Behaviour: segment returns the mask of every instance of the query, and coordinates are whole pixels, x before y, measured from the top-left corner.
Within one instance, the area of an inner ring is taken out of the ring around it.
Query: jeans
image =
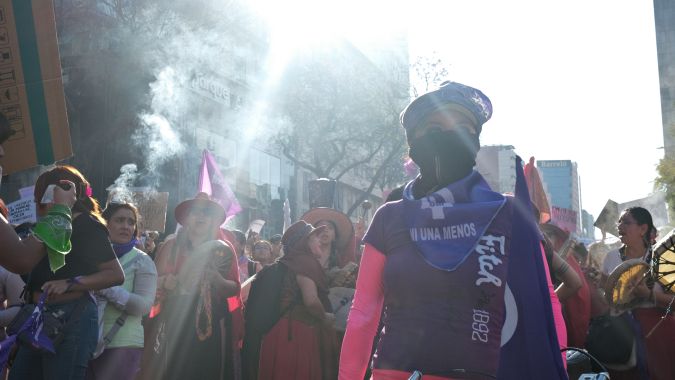
[[[56,350],[56,354],[42,354],[24,346],[20,346],[9,375],[9,380],[37,380],[41,379],[48,380],[84,379],[88,363],[96,347],[98,339],[98,317],[96,304],[87,296],[77,300],[61,304],[47,305],[46,311],[64,311],[67,325],[64,330],[64,338]],[[85,303],[78,316],[71,320],[72,313],[77,304],[81,302]]]
[[[98,358],[90,361],[86,376],[87,380],[134,380],[140,369],[141,359],[143,352],[143,348],[127,347],[119,348],[106,348]]]

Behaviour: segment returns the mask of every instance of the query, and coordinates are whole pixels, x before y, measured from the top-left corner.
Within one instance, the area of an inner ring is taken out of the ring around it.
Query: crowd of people
[[[343,379],[563,379],[586,372],[609,371],[612,379],[675,379],[675,355],[668,343],[675,341],[675,322],[671,310],[675,294],[655,276],[653,248],[658,234],[649,211],[638,206],[623,210],[616,224],[621,244],[614,247],[599,241],[587,246],[575,240],[572,234],[541,218],[530,197],[519,158],[515,194],[494,193],[474,167],[483,126],[492,116],[492,103],[481,91],[453,81],[412,101],[401,114],[411,158],[421,170],[416,178],[393,192],[375,214],[365,235],[356,237],[352,222],[342,211],[314,207],[284,231],[265,240],[255,231],[225,230],[226,210],[204,192],[180,203],[173,214],[182,228],[160,241],[141,237],[141,216],[135,204],[111,201],[102,211],[85,176],[72,166],[58,165],[37,177],[34,194],[39,221],[28,229],[10,225],[4,204],[0,204],[0,297],[7,305],[0,313],[0,326],[10,326],[24,304],[45,304],[42,315],[60,320],[60,332],[53,337],[53,353],[18,340],[5,359],[8,379]],[[589,361],[568,362],[567,348],[588,349]],[[12,134],[8,123],[0,117],[0,146]],[[621,303],[612,298],[616,286],[625,291],[630,302]],[[641,270],[640,276],[620,277]]]

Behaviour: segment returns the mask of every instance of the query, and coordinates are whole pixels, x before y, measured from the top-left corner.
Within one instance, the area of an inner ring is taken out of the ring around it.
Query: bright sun
[[[288,54],[311,45],[326,45],[338,39],[347,39],[356,44],[374,41],[385,38],[392,32],[393,27],[400,23],[405,12],[404,1],[358,0],[329,1],[325,0],[289,0],[285,1],[267,0],[249,0],[255,11],[266,21],[270,28],[271,42],[271,48],[277,53],[284,52]]]

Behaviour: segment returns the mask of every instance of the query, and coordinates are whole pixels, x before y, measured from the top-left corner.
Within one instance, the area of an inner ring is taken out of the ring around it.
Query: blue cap
[[[489,120],[492,115],[492,104],[488,97],[479,90],[456,82],[447,81],[442,83],[438,89],[427,93],[415,99],[405,108],[401,114],[400,119],[402,125],[408,133],[415,128],[432,112],[440,108],[455,105],[456,109],[464,114],[472,120],[476,125],[477,133],[481,132],[483,124]]]

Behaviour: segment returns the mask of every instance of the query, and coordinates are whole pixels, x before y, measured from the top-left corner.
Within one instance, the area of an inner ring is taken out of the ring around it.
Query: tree
[[[368,196],[384,173],[384,168],[394,157],[402,155],[403,134],[398,124],[398,113],[407,99],[407,83],[393,83],[388,75],[373,64],[359,51],[347,42],[329,48],[318,48],[298,57],[290,64],[280,85],[275,107],[279,119],[284,121],[276,126],[272,139],[283,154],[297,166],[305,169],[317,176],[339,180],[356,168],[365,169],[373,173],[363,194],[363,199]],[[349,206],[348,214],[352,213],[361,201]]]
[[[656,190],[664,191],[672,221],[675,216],[675,154],[671,154],[662,158],[657,166],[658,177],[656,178],[655,185]],[[671,136],[675,136],[675,125],[672,125],[667,132],[671,134]]]
[[[403,160],[406,155],[405,137],[399,121],[399,114],[409,100],[410,87],[408,80],[398,81],[393,73],[396,69],[384,71],[374,65],[360,52],[345,41],[339,48],[317,49],[295,60],[288,69],[279,90],[280,94],[276,107],[281,122],[274,126],[273,139],[283,154],[297,166],[305,169],[317,176],[340,180],[343,176],[357,168],[368,173],[367,184],[355,202],[348,206],[347,214],[351,215],[372,192],[377,185],[381,191],[404,182]],[[422,93],[436,85],[448,74],[440,59],[419,58],[413,66],[416,80],[422,84]],[[418,94],[419,84],[413,87],[413,92]],[[404,63],[405,71],[409,73],[409,65]]]
[[[169,121],[173,132],[184,145],[194,134],[187,127],[200,126],[214,129],[229,123],[223,122],[232,107],[219,105],[211,107],[190,87],[199,75],[217,78],[232,78],[233,58],[226,46],[234,46],[233,39],[250,32],[252,21],[239,0],[228,1],[200,0],[197,6],[193,0],[55,0],[55,8],[63,70],[66,79],[65,90],[75,155],[71,162],[93,178],[95,190],[101,191],[114,181],[122,164],[136,162],[145,180],[158,187],[161,175],[176,170],[177,163],[168,161],[178,158],[177,149],[162,157],[163,168],[151,166],[158,161],[150,148],[152,144],[168,146],[167,142],[154,139],[156,130],[148,130],[147,120],[161,120],[158,116]],[[163,177],[162,186],[175,188],[176,174]],[[251,45],[260,40],[246,35],[246,44]],[[237,46],[240,52],[246,47]]]
[[[436,87],[448,78],[448,65],[439,57],[437,52],[433,52],[430,56],[418,56],[412,66],[414,77],[411,88],[411,94],[413,98],[417,97]]]

